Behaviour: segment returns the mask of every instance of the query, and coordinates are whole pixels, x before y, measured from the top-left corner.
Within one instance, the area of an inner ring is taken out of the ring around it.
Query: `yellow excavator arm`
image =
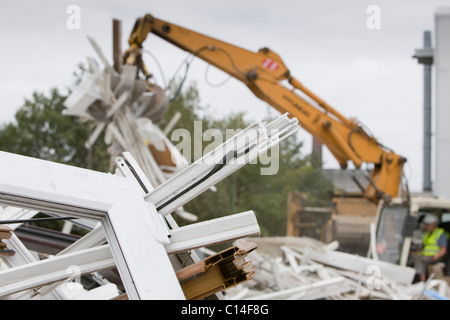
[[[267,48],[263,48],[255,53],[233,45],[156,18],[148,14],[136,21],[129,39],[129,48],[124,55],[124,63],[137,65],[147,78],[151,77],[144,64],[142,58],[141,47],[148,34],[152,33],[180,48],[198,57],[244,83],[257,97],[269,104],[281,113],[288,113],[299,120],[300,125],[315,138],[327,147],[344,170],[350,160],[357,169],[364,163],[372,163],[374,167],[371,173],[368,186],[365,191],[365,197],[374,202],[399,195],[403,168],[406,159],[379,144],[377,140],[366,132],[357,121],[346,118],[294,78],[278,54]],[[288,83],[290,87],[285,86],[282,82]]]

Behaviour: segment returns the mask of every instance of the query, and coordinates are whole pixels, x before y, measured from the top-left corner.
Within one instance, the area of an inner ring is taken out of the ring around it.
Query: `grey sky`
[[[160,18],[254,51],[266,45],[279,54],[295,77],[345,116],[357,118],[385,145],[408,158],[406,172],[412,191],[420,191],[422,181],[422,68],[412,57],[415,49],[421,47],[423,30],[434,30],[434,12],[437,7],[450,5],[450,1],[436,0],[340,0],[297,1],[291,0],[264,1],[248,0],[210,1],[203,0],[127,1],[79,1],[53,0],[29,1],[18,0],[0,2],[0,36],[2,52],[0,62],[0,101],[1,105],[0,124],[11,121],[16,111],[34,91],[46,92],[53,87],[64,89],[71,85],[72,73],[79,62],[85,62],[86,55],[97,58],[86,37],[93,36],[108,58],[112,58],[112,18],[122,19],[123,33],[123,49],[135,19],[148,13]],[[196,82],[200,91],[201,103],[210,106],[210,112],[217,115],[246,110],[248,119],[260,120],[271,109],[256,97],[241,83],[233,79],[218,87],[211,87],[205,79],[206,63],[195,59],[187,79]],[[150,34],[144,49],[151,51],[163,68],[166,81],[171,77],[188,54]],[[69,30],[65,24],[69,16],[66,12],[67,7],[74,4],[81,8],[81,30]],[[369,30],[366,24],[369,15],[366,11],[371,4],[380,7],[381,30]],[[221,83],[228,76],[210,67],[206,76],[211,83]],[[155,79],[162,85],[162,77],[153,59],[145,55],[148,68],[155,74]],[[304,153],[310,152],[310,135],[302,130],[301,137],[305,142]],[[331,155],[326,154],[325,167],[337,167],[337,163]]]

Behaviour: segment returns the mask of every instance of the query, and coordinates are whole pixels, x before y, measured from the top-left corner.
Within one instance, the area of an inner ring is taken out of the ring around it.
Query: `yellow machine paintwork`
[[[141,18],[137,19],[129,39],[129,48],[124,55],[124,62],[138,67],[147,78],[151,76],[144,64],[142,58],[141,47],[148,34],[152,33],[180,48],[191,53],[232,76],[242,82],[259,98],[269,104],[281,113],[288,113],[299,120],[300,125],[315,138],[327,147],[340,164],[341,168],[345,169],[350,161],[359,169],[363,163],[371,163],[373,166],[368,185],[364,193],[365,197],[371,201],[377,202],[381,199],[395,198],[399,195],[403,168],[406,159],[383,146],[372,136],[368,134],[356,120],[347,118],[329,105],[292,76],[290,72],[278,54],[267,48],[263,48],[256,52],[252,52],[239,47],[156,18],[148,14]],[[291,87],[286,86],[281,82],[287,82]]]

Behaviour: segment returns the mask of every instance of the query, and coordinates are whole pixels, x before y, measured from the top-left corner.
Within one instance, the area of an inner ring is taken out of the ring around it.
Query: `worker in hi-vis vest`
[[[416,253],[415,260],[415,268],[417,273],[420,277],[421,282],[426,280],[427,267],[440,261],[447,251],[447,234],[444,229],[437,227],[438,223],[438,216],[431,214],[427,214],[423,220],[424,226],[424,230],[422,234],[422,250]]]

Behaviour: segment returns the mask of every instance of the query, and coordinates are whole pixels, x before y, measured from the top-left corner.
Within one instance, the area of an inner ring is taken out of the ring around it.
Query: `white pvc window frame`
[[[0,152],[0,204],[35,210],[46,213],[97,221],[102,223],[110,249],[128,295],[129,299],[186,299],[169,258],[168,252],[181,252],[188,249],[259,233],[259,228],[254,215],[251,211],[182,228],[173,228],[172,236],[163,217],[170,220],[170,213],[230,174],[275,145],[298,129],[298,120],[290,119],[286,114],[271,122],[263,121],[247,128],[190,166],[182,170],[166,182],[154,189],[144,175],[138,164],[132,158],[116,159],[118,166],[117,174],[113,175],[4,152]],[[217,161],[230,155],[245,160],[238,164],[225,162],[220,167],[224,169],[216,172]],[[127,161],[132,163],[133,172],[126,165]],[[172,242],[168,237],[173,236]]]
[[[4,152],[0,152],[0,203],[59,215],[94,220],[102,223],[110,248],[129,298],[134,299],[185,299],[185,298],[158,232],[149,210],[156,212],[152,204],[144,200],[141,189],[135,180],[123,177],[70,166]]]

